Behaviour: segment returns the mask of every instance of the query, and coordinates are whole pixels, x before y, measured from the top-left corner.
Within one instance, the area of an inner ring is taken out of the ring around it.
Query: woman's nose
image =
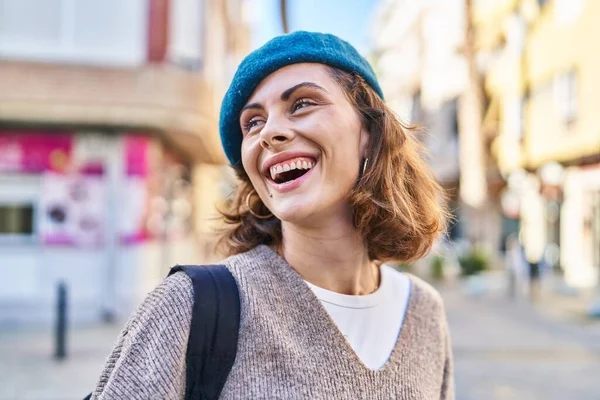
[[[287,143],[293,139],[294,133],[283,121],[279,121],[275,118],[271,117],[261,131],[260,136],[261,146],[266,149],[272,149],[283,144]]]

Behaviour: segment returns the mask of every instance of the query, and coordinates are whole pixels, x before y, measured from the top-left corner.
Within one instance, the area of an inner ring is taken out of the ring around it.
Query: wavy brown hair
[[[366,243],[370,260],[408,262],[422,257],[428,252],[437,236],[445,230],[447,212],[444,206],[443,191],[434,179],[424,159],[423,148],[415,136],[416,128],[403,125],[378,95],[359,75],[349,73],[329,67],[331,76],[343,89],[347,97],[359,115],[363,126],[370,134],[367,169],[359,178],[356,185],[349,194],[349,201],[353,208],[355,226],[361,231]],[[277,247],[282,243],[281,221],[274,216],[265,219],[257,218],[271,213],[257,195],[243,167],[236,167],[235,171],[240,181],[232,198],[221,212],[225,222],[219,242],[220,250],[229,255],[242,253],[262,244]]]

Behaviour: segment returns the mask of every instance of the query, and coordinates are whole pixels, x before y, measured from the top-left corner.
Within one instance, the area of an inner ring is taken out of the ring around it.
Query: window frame
[[[577,120],[579,112],[579,97],[580,93],[579,86],[579,78],[576,69],[571,69],[555,75],[554,80],[554,95],[555,107],[561,119],[567,126]]]

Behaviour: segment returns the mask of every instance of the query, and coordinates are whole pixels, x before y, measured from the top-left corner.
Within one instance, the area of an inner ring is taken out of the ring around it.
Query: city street
[[[80,400],[92,391],[101,371],[103,364],[119,333],[121,324],[117,326],[99,326],[74,329],[70,331],[68,339],[68,359],[61,361],[53,360],[54,345],[51,329],[38,329],[26,332],[18,331],[0,332],[0,400]]]
[[[557,320],[552,313],[540,312],[540,306],[536,311],[529,303],[511,301],[501,297],[473,298],[469,299],[454,290],[442,291],[446,302],[454,349],[457,400],[543,400],[562,399],[585,400],[600,399],[600,381],[597,376],[600,369],[600,323],[570,319]]]
[[[444,300],[452,344],[456,400],[600,400],[600,112],[600,95],[600,54],[590,38],[600,37],[600,1],[572,0],[301,0],[163,0],[89,1],[0,0],[0,321],[0,400],[80,400],[93,391],[130,313],[175,265],[210,265],[224,255],[236,255],[245,272],[273,263],[274,278],[250,272],[238,279],[241,294],[250,293],[239,349],[248,350],[254,366],[241,374],[255,396],[231,379],[233,398],[266,397],[309,390],[313,397],[351,396],[379,400],[387,390],[386,380],[406,393],[426,393],[435,398],[441,390],[422,360],[444,365],[435,336],[439,329],[420,326],[444,320],[422,312],[405,331],[427,345],[389,364],[385,372],[358,371],[334,341],[310,328],[316,309],[296,314],[277,308],[287,293],[299,294],[285,270],[288,261],[303,278],[350,295],[374,287],[373,262],[379,259],[432,282]],[[388,311],[342,299],[340,314],[329,319],[355,348],[363,347],[369,357],[396,337],[397,328],[358,319],[400,316],[400,304],[391,297]],[[331,350],[337,357],[305,344],[290,325]],[[283,373],[285,385],[257,384],[274,371]],[[297,367],[305,359],[320,367],[316,375]],[[125,400],[142,394],[137,385],[129,391],[118,388]],[[164,356],[146,352],[142,359],[168,364]],[[260,244],[278,248],[277,258],[265,248],[242,254]],[[274,303],[258,297],[262,289],[278,295]],[[172,339],[158,323],[160,346]],[[147,377],[158,373],[155,368],[136,368]],[[269,338],[268,352],[254,341]],[[334,394],[318,382],[335,382]],[[356,329],[343,327],[349,318]]]
[[[557,399],[590,400],[600,398],[600,381],[597,376],[600,369],[600,323],[580,323],[561,321],[541,314],[526,303],[515,303],[499,297],[470,298],[453,288],[441,290],[445,299],[454,345],[457,400],[548,400]],[[120,330],[120,325],[113,326],[82,327],[71,330],[69,340],[69,359],[58,363],[52,359],[53,341],[50,330],[8,331],[0,332],[0,400],[59,400],[80,399],[92,389],[99,375],[104,361]]]

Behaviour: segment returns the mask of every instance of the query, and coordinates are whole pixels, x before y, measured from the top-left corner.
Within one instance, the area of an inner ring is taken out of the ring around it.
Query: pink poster
[[[129,176],[147,177],[149,173],[149,156],[150,138],[147,136],[137,136],[129,135],[124,137],[125,160],[126,170],[126,175]]]
[[[142,135],[128,135],[123,138],[123,147],[125,163],[125,178],[123,182],[124,189],[121,193],[122,197],[119,202],[123,216],[118,221],[119,225],[120,241],[122,244],[129,245],[143,242],[151,238],[147,228],[148,221],[150,166],[150,152],[151,140],[148,136]]]
[[[72,135],[66,132],[50,131],[0,131],[0,172],[12,172],[37,173],[46,171],[63,172],[67,170],[71,160],[72,144],[73,140]]]

